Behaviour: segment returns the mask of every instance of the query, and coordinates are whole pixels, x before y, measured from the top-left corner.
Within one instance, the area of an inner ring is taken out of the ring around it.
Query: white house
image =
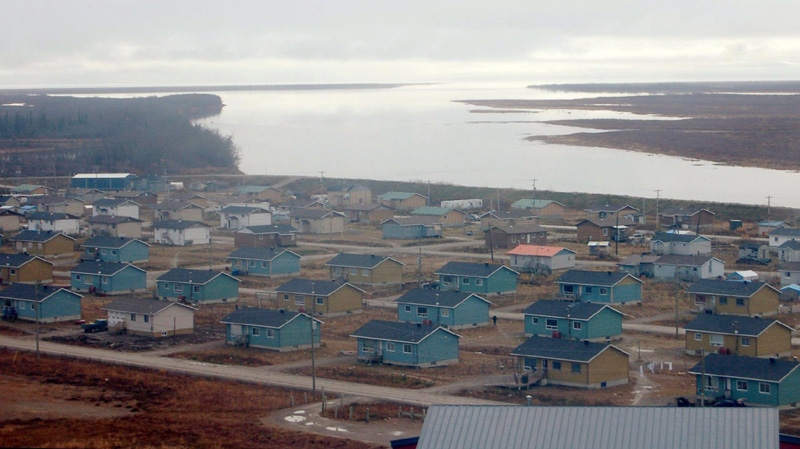
[[[133,201],[124,199],[99,199],[93,205],[92,215],[95,216],[99,215],[122,216],[139,219],[139,204]]]
[[[270,210],[259,207],[229,205],[219,211],[220,221],[220,228],[227,229],[237,230],[245,227],[254,226],[272,225],[272,216]]]
[[[194,313],[197,309],[188,305],[176,302],[158,300],[150,298],[143,298],[128,297],[115,300],[100,309],[108,312],[108,321],[109,329],[113,331],[124,331],[129,334],[153,337],[165,337],[174,335],[191,334],[194,330]]]
[[[660,232],[654,235],[650,242],[651,253],[659,255],[702,255],[711,254],[711,240],[701,235],[690,234],[666,233]]]
[[[507,253],[510,257],[510,264],[511,268],[519,272],[530,272],[534,273],[549,272],[560,269],[574,268],[576,252],[562,247],[520,244]]]
[[[71,235],[76,235],[80,233],[80,218],[69,214],[63,213],[36,212],[28,215],[28,227],[30,230],[43,231],[51,231],[54,233],[62,232]]]
[[[779,247],[788,241],[795,240],[800,240],[800,228],[779,227],[769,232],[768,237],[770,247]]]
[[[165,220],[153,224],[154,234],[154,242],[159,244],[183,246],[191,245],[206,244],[210,243],[210,227],[204,223],[200,222],[184,220]]]
[[[724,274],[725,262],[715,257],[709,256],[698,256],[676,255],[663,255],[653,262],[653,277],[657,279],[677,280],[689,282],[694,282],[701,279],[710,279],[721,278]]]

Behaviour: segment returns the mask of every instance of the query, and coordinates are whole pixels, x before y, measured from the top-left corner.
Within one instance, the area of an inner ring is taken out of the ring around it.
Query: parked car
[[[85,333],[89,333],[102,332],[108,331],[108,326],[107,319],[98,319],[91,323],[85,323],[81,325]]]

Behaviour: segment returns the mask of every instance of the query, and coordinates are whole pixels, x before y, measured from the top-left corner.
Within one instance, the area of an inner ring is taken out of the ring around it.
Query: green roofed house
[[[800,402],[800,362],[777,358],[761,358],[731,355],[709,354],[703,360],[687,372],[696,376],[696,391],[707,400],[719,398],[724,398],[736,401],[743,400],[746,404],[785,408],[796,408]]]
[[[424,325],[420,323],[408,323],[378,320],[371,320],[349,336],[357,339],[359,361],[370,363],[376,363],[424,368],[428,367],[455,364],[459,359],[458,345],[460,336],[445,328],[435,325]]]
[[[403,281],[403,263],[389,256],[380,256],[372,254],[359,254],[341,253],[324,264],[329,267],[331,280],[343,279],[354,284],[375,286],[382,285],[401,285]]]
[[[686,354],[697,355],[715,352],[757,357],[770,357],[787,356],[791,354],[791,340],[793,328],[776,320],[732,315],[716,315],[701,313],[691,322],[685,325]]]
[[[232,274],[235,276],[240,275],[247,275],[273,277],[294,275],[300,273],[300,262],[301,256],[289,250],[283,249],[248,247],[243,247],[235,250],[227,256],[227,260],[231,261]]]
[[[199,270],[180,268],[173,268],[156,279],[157,289],[157,296],[165,300],[175,300],[196,303],[208,303],[225,302],[238,300],[240,280],[226,273],[212,270]]]
[[[454,330],[489,325],[489,311],[492,303],[474,293],[450,291],[442,291],[420,288],[416,288],[408,291],[396,299],[398,317],[398,321],[414,323],[435,324]]]
[[[466,212],[459,210],[445,207],[423,206],[412,211],[411,216],[425,216],[434,217],[445,227],[459,227],[463,226],[468,216]]]
[[[503,265],[484,263],[456,262],[449,262],[434,273],[439,278],[439,289],[443,291],[458,291],[469,292],[488,296],[515,293],[517,289],[517,278],[519,273]]]
[[[606,304],[591,303],[575,301],[547,300],[542,299],[532,304],[523,311],[524,317],[524,336],[536,336],[593,341],[607,341],[622,336],[622,327],[623,313]]]
[[[566,272],[555,281],[559,288],[559,295],[565,298],[576,299],[581,301],[608,304],[636,302],[642,302],[642,281],[627,272],[598,271],[576,270],[572,269]]]
[[[285,310],[252,308],[240,308],[223,318],[220,322],[226,325],[226,343],[233,345],[267,349],[281,352],[311,348],[312,340],[312,318],[308,314]],[[320,329],[321,321],[314,319],[313,343],[317,348],[320,343]]]

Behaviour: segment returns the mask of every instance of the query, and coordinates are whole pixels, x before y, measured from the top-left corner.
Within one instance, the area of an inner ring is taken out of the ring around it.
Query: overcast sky
[[[217,1],[189,0],[3,0],[0,33],[0,87],[55,85],[146,85],[395,82],[479,82],[546,83],[708,80],[797,80],[800,54],[799,0],[535,0],[455,1],[443,0],[367,1],[243,0]]]

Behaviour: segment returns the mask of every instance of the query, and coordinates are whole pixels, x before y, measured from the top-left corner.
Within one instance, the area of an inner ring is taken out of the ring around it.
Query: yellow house
[[[45,283],[52,282],[53,274],[53,263],[37,256],[22,254],[0,254],[0,284],[11,284],[16,282],[23,283],[33,283],[38,282]]]
[[[700,355],[717,352],[724,354],[730,353],[736,355],[756,357],[777,357],[791,355],[791,340],[792,328],[776,320],[729,315],[715,315],[702,313],[698,315],[694,320],[685,326],[686,353],[690,355]]]
[[[351,283],[375,286],[380,285],[398,285],[403,283],[403,268],[404,264],[388,256],[380,256],[372,254],[355,254],[341,253],[326,263],[329,268],[331,280],[346,280]]]
[[[347,282],[339,281],[313,280],[296,278],[288,281],[276,289],[278,308],[325,316],[334,316],[361,313],[363,309],[363,301],[364,291]]]
[[[765,316],[777,314],[778,310],[780,291],[765,282],[757,281],[753,282],[747,281],[731,281],[712,279],[703,279],[693,284],[688,288],[687,292],[694,297],[694,301],[699,311],[709,311],[716,314],[755,316]]]
[[[61,232],[29,230],[25,230],[10,239],[16,251],[23,253],[45,257],[64,255],[71,255],[74,251],[74,245],[75,239]]]

